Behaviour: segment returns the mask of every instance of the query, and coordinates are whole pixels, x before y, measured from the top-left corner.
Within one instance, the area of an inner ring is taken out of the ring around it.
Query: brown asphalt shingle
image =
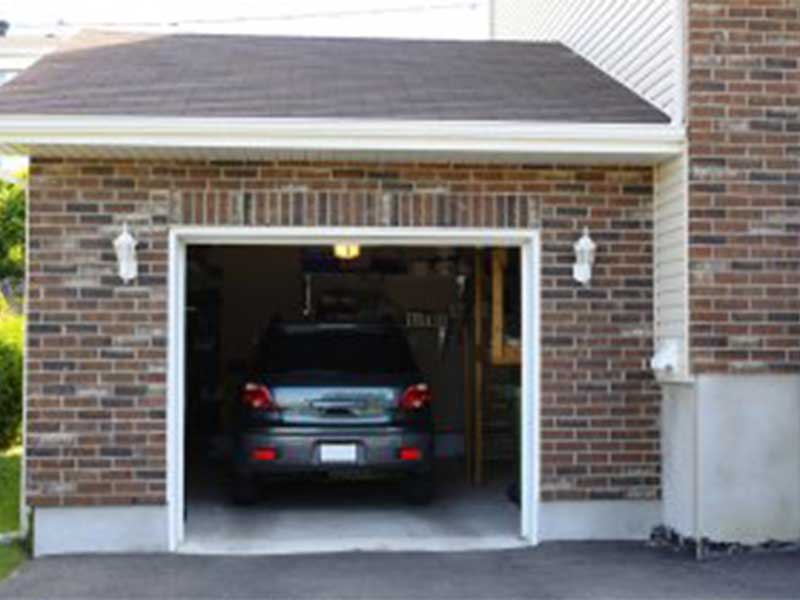
[[[669,121],[663,113],[562,45],[551,43],[437,41],[204,35],[150,35],[84,32],[58,52],[46,56],[12,82],[0,88],[0,114],[124,115],[203,117],[327,118],[550,121],[608,123],[661,123]]]

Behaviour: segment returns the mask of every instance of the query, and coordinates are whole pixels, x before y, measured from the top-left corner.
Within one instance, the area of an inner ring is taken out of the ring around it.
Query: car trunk
[[[399,419],[398,403],[406,388],[421,381],[406,341],[398,330],[381,326],[342,324],[300,324],[277,327],[262,343],[258,368],[261,372],[258,376],[259,382],[267,387],[278,410],[266,419],[286,425],[377,425],[393,423]]]

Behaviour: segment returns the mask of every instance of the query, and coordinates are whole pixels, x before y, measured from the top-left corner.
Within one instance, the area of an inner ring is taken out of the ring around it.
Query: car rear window
[[[360,373],[404,373],[416,371],[416,367],[406,339],[399,330],[346,328],[345,326],[315,329],[277,330],[266,336],[262,342],[260,355],[265,367],[272,372],[286,373],[304,371],[314,371]]]

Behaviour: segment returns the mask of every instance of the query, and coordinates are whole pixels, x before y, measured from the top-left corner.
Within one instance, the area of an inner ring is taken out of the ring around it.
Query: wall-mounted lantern
[[[590,281],[592,277],[592,269],[595,259],[596,245],[589,235],[588,227],[584,227],[583,234],[579,240],[573,245],[576,259],[573,268],[573,278],[583,285],[587,285]]]
[[[121,234],[114,239],[113,244],[117,259],[118,265],[118,273],[123,282],[128,283],[136,278],[138,274],[138,267],[136,253],[136,247],[138,243],[129,231],[127,223],[125,223]]]

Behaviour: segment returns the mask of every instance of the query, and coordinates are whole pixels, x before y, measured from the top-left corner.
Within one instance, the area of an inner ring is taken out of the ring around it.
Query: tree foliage
[[[0,286],[0,450],[19,442],[22,407],[22,378],[24,321],[22,316],[14,312],[9,306]],[[0,283],[7,282],[12,284],[12,290],[24,279],[25,259],[25,191],[23,178],[22,183],[11,183],[0,180]]]
[[[2,295],[0,295],[0,451],[7,447],[16,443],[19,439],[22,410],[22,377],[23,355],[23,336],[24,324],[23,317],[12,312],[8,306]]]
[[[24,277],[25,253],[25,194],[24,183],[11,183],[0,180],[0,280],[8,278],[19,280]]]

